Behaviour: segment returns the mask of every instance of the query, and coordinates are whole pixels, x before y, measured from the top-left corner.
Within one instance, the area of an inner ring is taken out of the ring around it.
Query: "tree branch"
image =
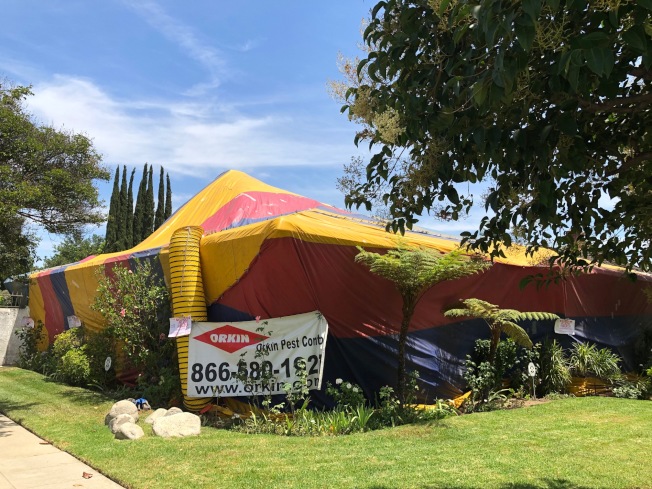
[[[652,160],[652,151],[640,153],[633,157],[628,159],[618,168],[604,175],[607,177],[612,176],[616,174],[621,174],[627,171],[639,163],[646,160]]]
[[[647,69],[640,67],[636,67],[638,68],[635,68],[630,71],[630,75],[648,81],[652,81],[652,70]]]
[[[593,113],[610,112],[617,112],[622,113],[633,112],[641,110],[641,106],[645,106],[652,103],[652,92],[628,97],[621,97],[599,103],[593,103],[589,101],[581,99],[579,100],[580,105],[583,109]]]

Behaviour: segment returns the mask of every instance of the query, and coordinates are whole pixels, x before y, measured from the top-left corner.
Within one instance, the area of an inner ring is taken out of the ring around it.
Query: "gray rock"
[[[117,433],[122,425],[126,423],[135,423],[135,421],[131,415],[127,414],[120,414],[112,419],[109,424],[109,428],[113,434]]]
[[[165,416],[155,420],[152,427],[155,435],[167,438],[172,437],[181,437],[199,435],[201,428],[201,419],[196,415],[191,413],[183,412],[172,416]]]
[[[131,440],[135,440],[143,437],[144,433],[143,429],[139,426],[133,423],[125,423],[120,426],[118,431],[114,434],[116,439],[125,440],[123,439]]]
[[[182,413],[184,412],[179,408],[177,407],[173,407],[166,411],[165,417],[166,416],[170,416]]]
[[[145,423],[149,424],[153,424],[155,420],[161,417],[165,416],[168,411],[169,410],[163,409],[165,408],[161,408],[157,409],[152,413],[145,419]]]
[[[115,403],[112,407],[110,411],[107,415],[105,419],[105,424],[108,426],[112,419],[116,418],[120,414],[129,414],[134,420],[134,422],[137,422],[139,418],[138,410],[133,402],[126,400],[122,400]]]

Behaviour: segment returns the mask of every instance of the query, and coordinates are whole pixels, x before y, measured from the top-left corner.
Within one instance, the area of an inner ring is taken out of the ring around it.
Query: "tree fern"
[[[400,294],[403,300],[403,315],[399,337],[397,397],[403,402],[405,398],[406,373],[405,368],[405,346],[410,323],[416,307],[423,295],[433,286],[438,283],[449,280],[453,280],[481,272],[489,267],[491,263],[470,258],[457,249],[445,255],[434,250],[419,248],[410,248],[401,245],[396,249],[389,250],[384,254],[369,252],[358,246],[359,253],[355,257],[356,262],[366,265],[371,272],[392,282]]]
[[[489,357],[492,364],[495,360],[496,351],[500,339],[500,335],[504,333],[518,344],[526,348],[532,348],[532,343],[527,333],[517,322],[525,320],[553,320],[559,318],[556,314],[545,312],[523,312],[512,309],[502,309],[498,306],[479,299],[472,298],[460,301],[464,307],[456,307],[448,310],[443,314],[447,317],[472,317],[484,320],[490,328],[491,336],[490,353]]]

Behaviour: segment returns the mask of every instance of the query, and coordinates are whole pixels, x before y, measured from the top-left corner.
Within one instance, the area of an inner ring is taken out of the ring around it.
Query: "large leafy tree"
[[[388,251],[384,254],[367,251],[358,246],[359,252],[356,256],[355,261],[366,265],[371,272],[392,282],[400,294],[403,302],[402,309],[402,320],[399,333],[398,346],[397,393],[399,401],[404,402],[406,395],[405,388],[407,383],[406,360],[406,348],[407,336],[413,316],[417,306],[427,291],[436,284],[444,281],[457,279],[477,273],[486,269],[490,264],[484,261],[466,256],[459,250],[444,254],[438,252],[434,250],[402,247]]]
[[[555,248],[558,263],[583,269],[607,261],[626,267],[651,271],[652,199],[652,0],[526,0],[515,2],[488,0],[389,0],[376,3],[364,33],[366,54],[353,71],[349,65],[345,112],[363,126],[355,141],[367,140],[374,152],[363,177],[350,189],[347,205],[369,204],[380,191],[390,208],[394,230],[412,227],[422,213],[443,206],[444,215],[456,219],[469,210],[473,200],[464,183],[486,182],[488,189],[484,198],[486,213],[477,230],[466,235],[466,242],[477,249],[500,256],[500,243],[511,243],[510,229],[516,225],[533,250],[540,246]]]
[[[32,265],[35,246],[34,226],[39,226],[53,234],[69,234],[79,231],[84,225],[103,221],[98,192],[94,184],[95,179],[107,180],[109,175],[101,165],[101,158],[88,137],[41,124],[28,113],[24,106],[25,99],[32,94],[28,87],[10,86],[0,81],[0,229],[0,279],[8,275],[28,272]]]
[[[76,262],[93,255],[98,255],[104,252],[104,239],[98,235],[94,234],[90,237],[74,236],[66,236],[62,242],[54,247],[54,254],[43,260],[43,264],[44,268],[49,268],[68,264]]]

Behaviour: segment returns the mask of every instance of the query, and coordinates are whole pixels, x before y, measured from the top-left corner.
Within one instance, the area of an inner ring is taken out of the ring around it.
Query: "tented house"
[[[35,273],[30,288],[30,309],[32,318],[45,324],[50,341],[67,327],[66,317],[75,315],[91,330],[103,329],[103,318],[90,308],[98,284],[96,269],[114,263],[132,264],[137,259],[160,257],[160,272],[169,280],[169,242],[174,231],[185,226],[201,226],[204,231],[199,250],[208,321],[237,321],[285,316],[319,310],[327,320],[329,328],[324,368],[324,381],[342,378],[361,385],[369,397],[382,385],[395,385],[397,362],[397,335],[401,320],[401,298],[393,285],[354,261],[358,246],[375,251],[396,247],[399,239],[408,245],[431,248],[446,253],[458,247],[458,241],[428,233],[407,232],[401,239],[374,221],[265,184],[239,171],[227,171],[185,204],[146,240],[128,251],[89,257],[83,261]],[[504,307],[528,311],[549,311],[577,321],[575,338],[554,334],[552,321],[531,322],[525,326],[535,339],[548,334],[566,342],[588,340],[612,347],[621,354],[631,369],[637,340],[649,323],[652,310],[642,290],[652,282],[646,276],[632,283],[620,271],[602,268],[543,288],[518,288],[523,277],[541,272],[522,252],[513,252],[484,273],[434,286],[418,306],[408,340],[408,369],[418,371],[426,399],[455,397],[464,386],[462,371],[466,355],[471,352],[475,338],[488,336],[488,328],[478,320],[453,320],[443,317],[442,308],[464,298],[476,297]]]

